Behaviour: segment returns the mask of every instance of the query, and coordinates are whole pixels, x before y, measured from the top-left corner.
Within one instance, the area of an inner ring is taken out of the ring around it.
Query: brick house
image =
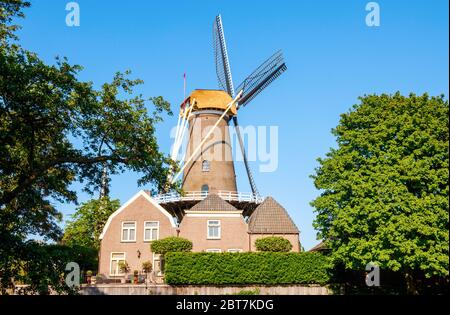
[[[160,257],[150,251],[150,241],[171,236],[179,236],[193,241],[193,252],[239,252],[256,251],[254,241],[259,238],[272,235],[281,236],[289,240],[293,246],[292,251],[300,251],[299,231],[285,209],[273,199],[269,197],[259,204],[249,217],[244,216],[244,211],[235,207],[216,194],[212,193],[187,210],[180,222],[176,223],[176,219],[165,209],[153,199],[147,191],[140,191],[109,217],[101,235],[99,274],[106,278],[118,279],[124,276],[120,271],[118,266],[120,261],[126,261],[129,265],[131,270],[142,270],[142,263],[146,261],[152,262],[155,272],[160,275]]]

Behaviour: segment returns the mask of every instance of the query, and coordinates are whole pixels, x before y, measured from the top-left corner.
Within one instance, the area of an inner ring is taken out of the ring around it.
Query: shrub
[[[166,254],[165,277],[167,284],[219,285],[224,284],[265,284],[269,285],[286,284],[324,284],[329,280],[328,271],[328,261],[326,257],[318,253],[285,253],[263,252],[252,252],[236,254],[228,253],[172,253]]]
[[[268,252],[288,252],[292,249],[292,245],[289,240],[286,239],[282,237],[271,236],[273,237],[268,237],[257,239],[255,242],[256,249],[259,251]]]
[[[192,250],[192,242],[186,239],[178,237],[169,237],[159,240],[153,241],[150,246],[151,247],[151,251],[157,254],[162,254],[164,255],[169,252],[188,252]]]

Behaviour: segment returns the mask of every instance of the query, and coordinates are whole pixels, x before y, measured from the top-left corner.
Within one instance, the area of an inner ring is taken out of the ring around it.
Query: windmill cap
[[[231,96],[226,92],[222,90],[217,90],[197,89],[192,92],[188,98],[180,105],[182,109],[188,103],[194,106],[193,107],[192,111],[204,110],[209,109],[225,111],[229,105],[233,100]],[[236,115],[237,111],[235,103],[234,103],[229,112],[230,115]]]

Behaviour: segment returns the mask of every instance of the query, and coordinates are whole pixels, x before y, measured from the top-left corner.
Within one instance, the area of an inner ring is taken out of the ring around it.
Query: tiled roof
[[[326,250],[326,249],[325,245],[323,241],[320,242],[320,243],[316,245],[312,248],[308,251],[310,252],[313,252]]]
[[[265,233],[284,234],[299,233],[299,231],[295,224],[285,209],[277,202],[271,197],[268,197],[258,206],[250,217],[249,222],[249,233]]]
[[[190,209],[188,210],[191,211],[215,211],[219,212],[238,211],[238,209],[237,209],[226,201],[224,200],[216,194],[209,194],[206,198],[198,203]]]

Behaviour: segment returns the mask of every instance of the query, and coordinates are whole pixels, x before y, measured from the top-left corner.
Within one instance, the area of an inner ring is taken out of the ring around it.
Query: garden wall
[[[314,285],[309,285],[263,286],[258,286],[254,285],[248,286],[183,286],[157,285],[137,285],[115,284],[99,284],[99,285],[83,287],[79,293],[83,295],[221,295],[242,293],[242,291],[252,291],[262,295],[326,295],[331,294],[331,290],[324,286]]]

